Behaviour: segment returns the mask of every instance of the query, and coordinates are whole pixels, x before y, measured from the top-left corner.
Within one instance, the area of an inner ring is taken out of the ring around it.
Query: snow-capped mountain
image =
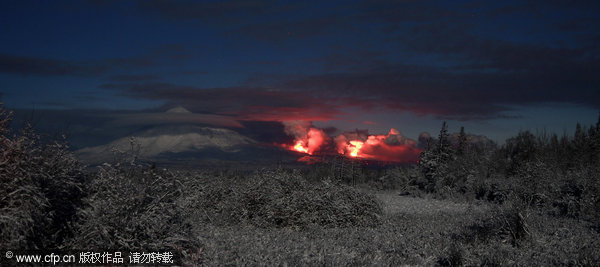
[[[166,111],[165,113],[178,114],[189,114],[193,113],[191,112],[185,108],[181,106],[177,106],[177,107],[172,108]]]
[[[203,150],[217,151],[227,153],[237,153],[242,147],[255,144],[255,141],[232,130],[221,128],[217,128],[183,125],[174,125],[172,126],[165,126],[155,127],[133,134],[129,137],[120,138],[108,144],[80,149],[75,153],[82,159],[89,162],[97,162],[104,161],[114,158],[115,154],[134,151],[138,154],[140,158],[152,159],[167,155],[171,156],[183,153],[192,153],[199,152]]]

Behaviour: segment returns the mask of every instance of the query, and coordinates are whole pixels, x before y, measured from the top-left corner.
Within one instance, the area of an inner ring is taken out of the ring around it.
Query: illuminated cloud
[[[344,133],[332,138],[326,135],[324,131],[313,126],[310,122],[302,121],[293,121],[289,122],[284,122],[287,134],[294,137],[293,145],[283,144],[283,148],[311,155],[317,155],[321,154],[330,155],[341,154],[351,158],[401,163],[412,163],[417,162],[421,149],[417,147],[417,143],[413,140],[405,137],[396,129],[391,129],[387,135],[371,135],[365,130]],[[309,158],[303,157],[299,161],[308,161]]]

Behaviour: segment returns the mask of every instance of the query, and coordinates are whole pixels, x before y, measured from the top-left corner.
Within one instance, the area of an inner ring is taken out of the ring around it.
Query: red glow
[[[416,147],[416,141],[403,137],[401,133],[395,129],[392,128],[387,135],[363,135],[362,138],[365,141],[357,140],[346,141],[349,139],[344,135],[341,135],[335,138],[338,149],[338,153],[348,155],[352,157],[374,160],[394,162],[416,162],[421,149]],[[353,133],[348,133],[349,136],[357,136]]]
[[[320,158],[308,155],[309,156],[304,156],[298,159],[298,162],[303,162],[310,165],[316,163],[321,162]]]
[[[298,140],[293,148],[295,150],[299,152],[310,154],[308,148],[304,145],[303,141],[299,140]]]
[[[347,147],[347,149],[350,153],[348,154],[352,157],[357,157],[361,156],[359,154],[362,147],[364,143],[362,141],[354,140],[355,141],[350,141],[350,143]]]
[[[296,137],[293,146],[285,146],[287,149],[311,155],[318,154],[332,154],[336,153],[348,156],[348,157],[391,162],[417,162],[421,149],[417,148],[414,140],[403,137],[401,133],[395,129],[391,129],[387,135],[370,135],[365,131],[350,132],[338,135],[333,139],[328,136],[320,129],[311,126],[310,123],[300,122],[294,122],[286,125],[286,132]]]
[[[417,162],[421,149],[417,148],[414,140],[405,137],[397,130],[392,128],[387,135],[369,135],[366,131],[362,132],[349,132],[338,136],[334,139],[337,147],[337,153],[349,156],[349,157],[390,162]]]
[[[321,150],[323,146],[330,142],[331,138],[320,129],[311,127],[309,123],[301,121],[297,121],[293,122],[289,122],[286,126],[286,132],[291,135],[295,137],[294,146],[283,146],[295,151],[312,155],[317,151]]]

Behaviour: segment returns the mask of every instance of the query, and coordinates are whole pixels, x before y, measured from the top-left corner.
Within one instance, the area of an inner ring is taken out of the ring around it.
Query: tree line
[[[521,202],[528,207],[541,207],[554,214],[591,219],[600,219],[600,115],[595,125],[584,126],[577,122],[572,137],[565,133],[561,136],[544,132],[535,134],[523,130],[500,146],[479,146],[470,142],[462,126],[457,138],[452,138],[448,131],[447,122],[443,123],[437,139],[432,138],[425,149],[421,154],[418,168],[423,178],[418,184],[421,190],[438,195],[458,194],[470,195],[476,198],[502,202],[508,199]]]

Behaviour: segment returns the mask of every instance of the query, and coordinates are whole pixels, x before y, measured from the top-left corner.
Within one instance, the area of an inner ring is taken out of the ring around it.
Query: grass
[[[484,202],[473,204],[398,195],[400,191],[366,191],[374,195],[381,203],[383,212],[380,224],[370,227],[359,226],[331,227],[312,225],[299,229],[287,227],[279,228],[275,227],[267,228],[245,223],[230,225],[194,224],[194,229],[203,244],[202,255],[203,263],[209,266],[218,265],[365,265],[442,265],[450,263],[460,263],[466,265],[580,265],[598,263],[599,235],[586,223],[567,218],[557,218],[541,213],[532,212],[523,217],[530,233],[525,237],[521,237],[518,245],[513,243],[509,228],[518,229],[518,225],[500,224],[514,211],[510,203],[500,206]],[[468,241],[463,235],[482,234],[479,238]],[[474,226],[483,223],[488,225],[487,233],[480,233],[485,230]]]
[[[385,211],[381,224],[374,227],[363,227],[355,226],[335,228],[313,225],[299,231],[289,228],[277,228],[265,229],[246,224],[226,227],[198,225],[196,229],[205,245],[204,257],[206,265],[242,265],[259,263],[269,265],[278,265],[282,264],[297,265],[396,265],[404,264],[417,265],[435,263],[438,252],[443,250],[446,236],[454,230],[457,223],[462,223],[463,217],[453,216],[442,221],[431,214],[420,214],[391,212],[384,203]]]

